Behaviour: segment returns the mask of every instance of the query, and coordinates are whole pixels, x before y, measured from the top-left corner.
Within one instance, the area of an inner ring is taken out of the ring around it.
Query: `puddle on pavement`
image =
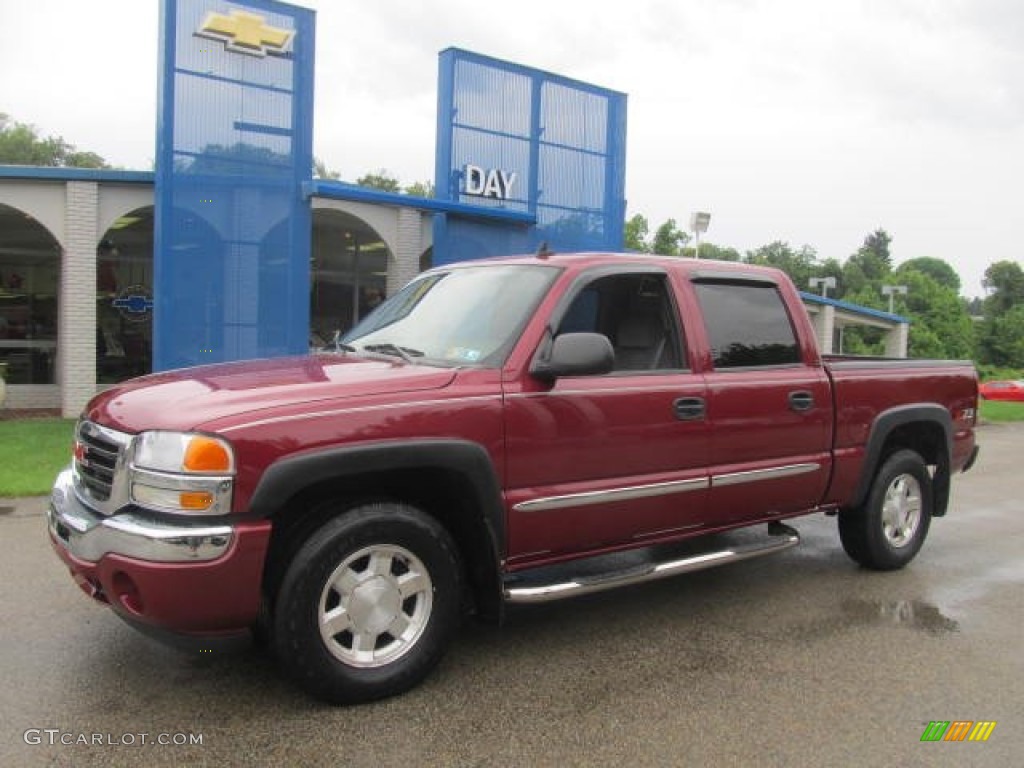
[[[858,623],[880,625],[895,625],[936,635],[950,633],[959,631],[959,623],[941,613],[937,607],[921,600],[901,600],[875,601],[851,599],[842,602],[841,608],[845,617]]]

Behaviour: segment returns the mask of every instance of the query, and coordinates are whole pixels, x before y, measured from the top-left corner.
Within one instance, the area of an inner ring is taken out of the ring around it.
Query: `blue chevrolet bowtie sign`
[[[154,304],[153,300],[149,296],[140,294],[130,294],[115,298],[112,302],[113,307],[129,315],[145,315],[153,309]]]

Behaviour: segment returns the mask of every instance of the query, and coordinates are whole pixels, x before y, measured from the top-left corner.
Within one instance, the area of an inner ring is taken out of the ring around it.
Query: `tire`
[[[412,506],[390,503],[363,505],[325,523],[301,546],[288,565],[276,599],[273,640],[279,659],[296,681],[313,696],[335,704],[362,703],[398,694],[415,686],[440,662],[460,618],[461,576],[455,545],[446,530],[434,519]]]
[[[930,524],[933,507],[932,479],[922,458],[915,451],[901,450],[889,456],[880,467],[874,479],[866,501],[860,508],[841,512],[839,516],[839,534],[845,552],[855,561],[866,568],[882,571],[895,570],[903,567],[915,557],[925,541]]]

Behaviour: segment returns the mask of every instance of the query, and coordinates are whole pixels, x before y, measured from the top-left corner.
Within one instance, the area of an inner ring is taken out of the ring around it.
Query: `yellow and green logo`
[[[954,742],[972,741],[983,742],[988,740],[996,725],[996,721],[930,721],[919,741],[926,742],[934,742],[941,741]]]

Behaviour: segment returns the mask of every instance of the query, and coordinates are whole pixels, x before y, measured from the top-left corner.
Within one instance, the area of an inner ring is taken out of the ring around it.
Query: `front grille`
[[[99,427],[89,422],[83,422],[78,429],[78,444],[75,451],[75,462],[77,473],[81,483],[93,499],[104,503],[110,499],[114,483],[116,470],[122,447],[127,444],[128,436]]]

